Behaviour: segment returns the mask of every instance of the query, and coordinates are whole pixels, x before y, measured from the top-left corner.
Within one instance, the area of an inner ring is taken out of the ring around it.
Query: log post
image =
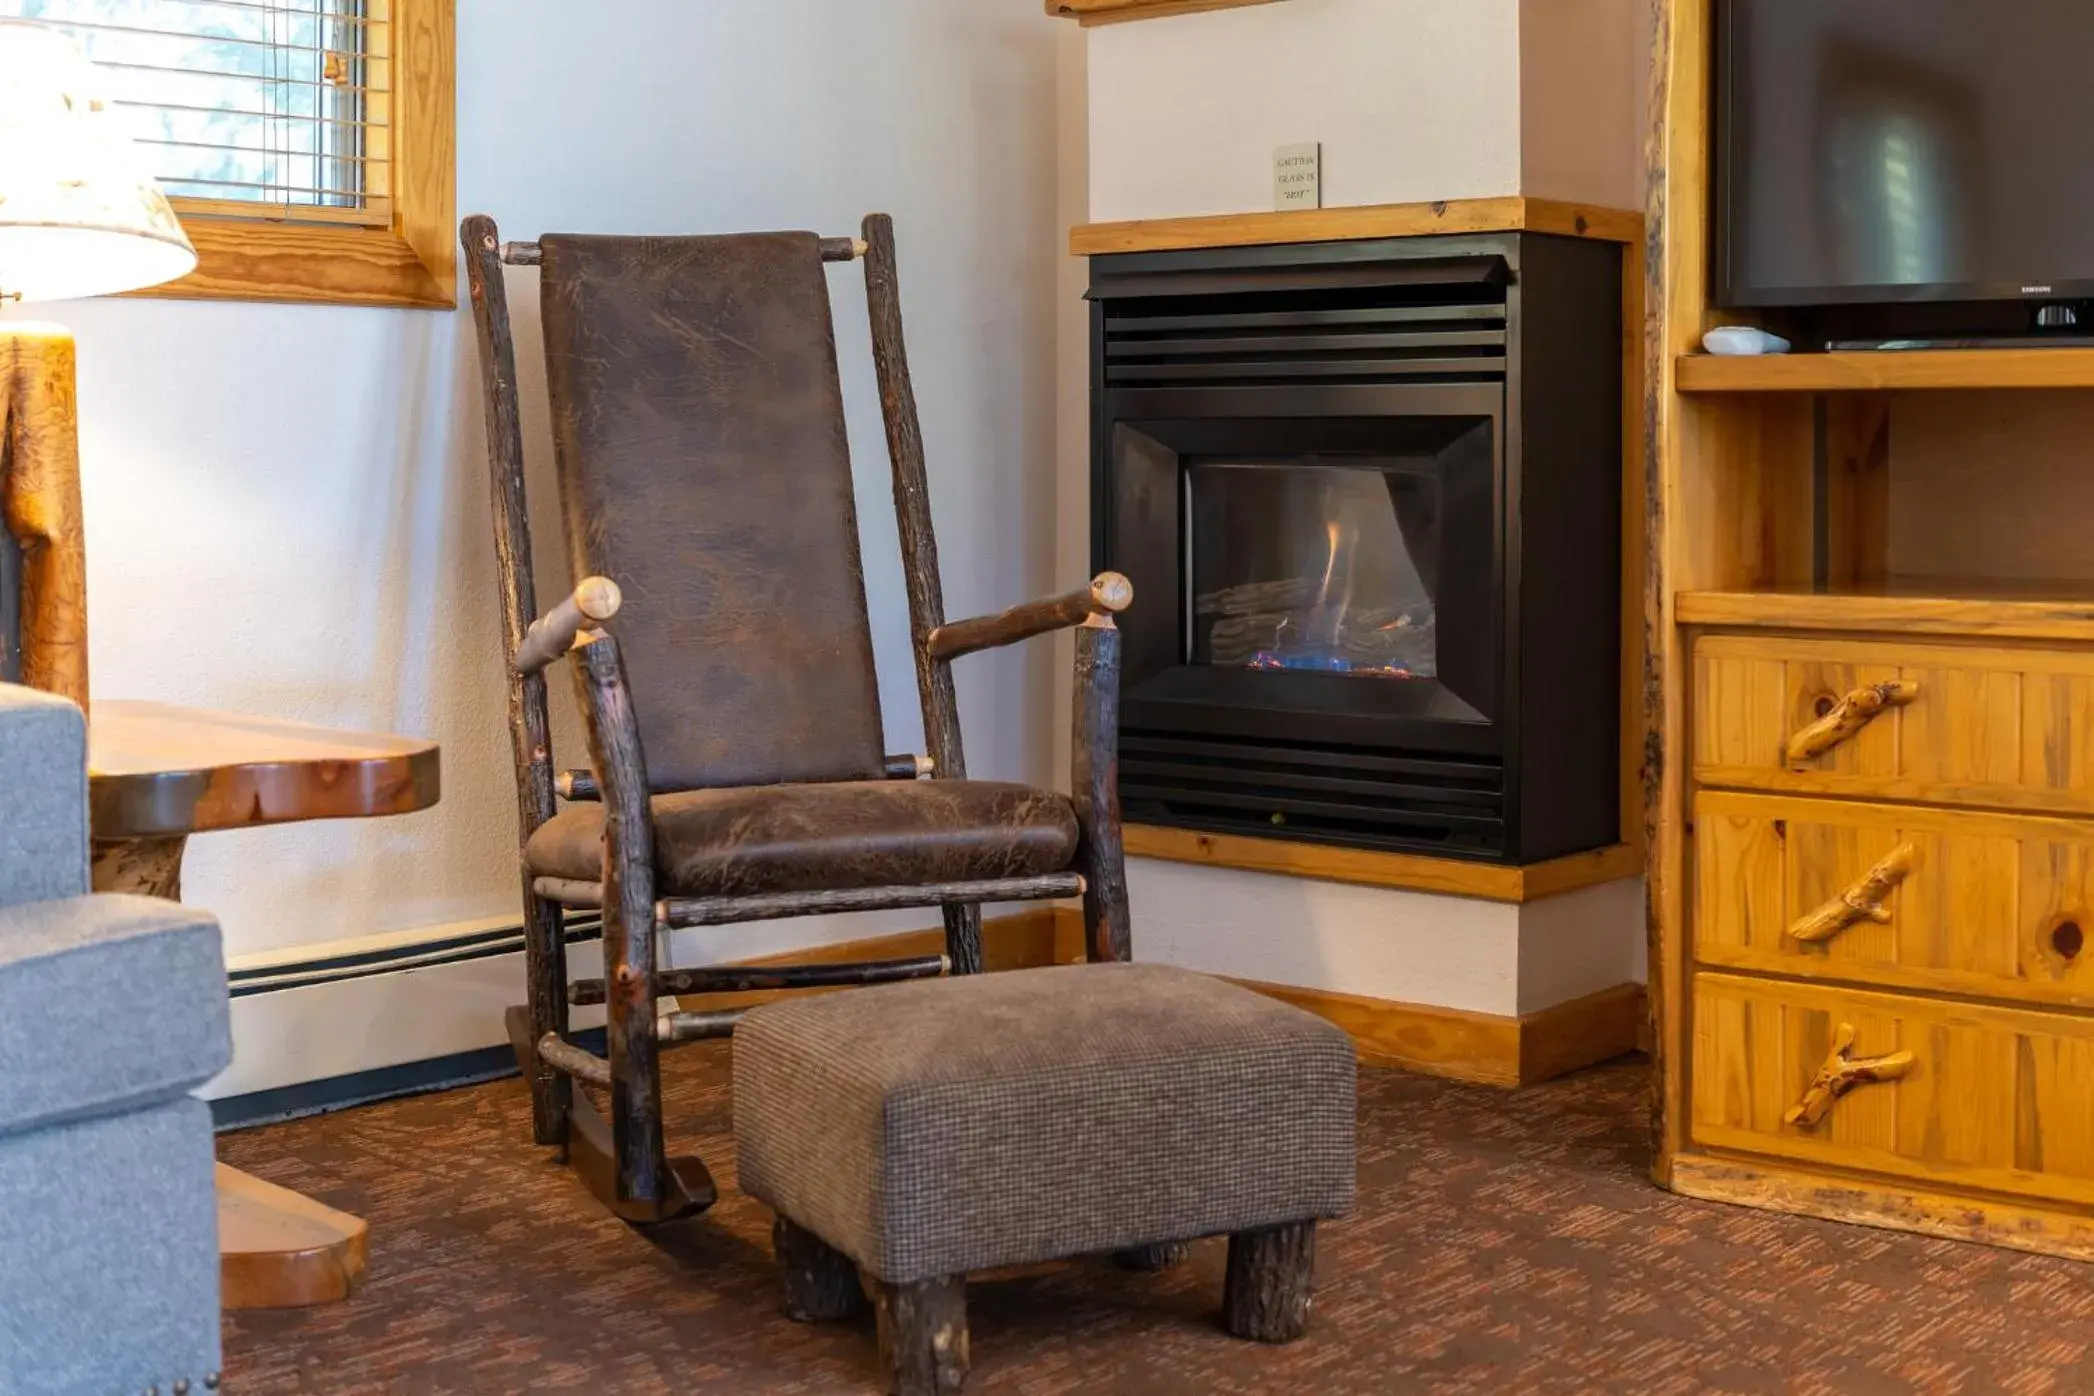
[[[475,322],[483,388],[496,558],[501,591],[503,652],[508,680],[508,714],[518,806],[518,860],[524,917],[524,942],[530,1041],[567,1031],[564,911],[536,894],[522,852],[535,831],[556,813],[548,709],[543,673],[517,674],[513,668],[527,628],[537,613],[526,500],[514,346],[501,263],[501,245],[495,223],[482,214],[464,219],[460,234]],[[521,1064],[532,1092],[534,1140],[543,1146],[564,1143],[572,1083],[534,1054]]]
[[[1316,1223],[1311,1220],[1232,1233],[1229,1241],[1224,1298],[1224,1320],[1227,1331],[1239,1338],[1265,1343],[1286,1343],[1300,1338],[1306,1330],[1312,1298]]]
[[[1093,962],[1131,960],[1131,925],[1117,779],[1117,740],[1121,635],[1108,614],[1095,615],[1077,628],[1071,790],[1080,831],[1079,870],[1084,878],[1083,915],[1087,959]]]
[[[89,696],[84,525],[80,493],[74,340],[57,325],[24,322],[0,327],[0,523],[16,552],[17,613],[0,630],[0,660],[7,659],[5,638],[13,634],[18,645],[19,683],[87,706]]]
[[[1122,612],[1132,601],[1132,585],[1124,575],[1105,571],[1084,588],[1057,597],[1021,604],[994,615],[941,625],[930,633],[926,643],[934,659],[949,661],[990,648],[999,647],[1078,624],[1093,615]]]
[[[619,1202],[662,1202],[675,1187],[665,1157],[654,1002],[655,946],[653,833],[644,758],[637,720],[616,639],[604,635],[577,650],[585,694],[584,713],[591,750],[603,793],[602,920],[606,967],[609,1059],[612,1073],[610,1118]]]
[[[593,637],[604,623],[615,617],[622,603],[622,592],[615,582],[600,576],[585,577],[570,595],[529,626],[511,664],[520,674],[543,670],[577,644]]]
[[[1112,1260],[1121,1269],[1139,1273],[1159,1273],[1175,1267],[1190,1257],[1190,1244],[1183,1242],[1164,1242],[1125,1249],[1113,1253]]]
[[[908,1284],[875,1283],[878,1343],[882,1364],[888,1375],[890,1396],[949,1396],[962,1390],[970,1364],[969,1341],[965,1308],[965,1276],[949,1276]]]
[[[905,348],[892,220],[887,214],[872,214],[863,221],[862,234],[872,346],[890,458],[926,744],[936,778],[964,779],[965,765],[951,666],[932,657],[928,637],[946,620],[921,431]],[[980,907],[966,904],[942,908],[948,948],[956,973],[976,973],[982,969]]]
[[[783,1311],[790,1320],[803,1323],[832,1322],[851,1319],[862,1313],[867,1304],[853,1260],[781,1215],[775,1217],[772,1236],[782,1289]]]
[[[95,892],[120,892],[179,901],[181,897],[181,872],[187,836],[134,839],[91,840],[91,886]]]

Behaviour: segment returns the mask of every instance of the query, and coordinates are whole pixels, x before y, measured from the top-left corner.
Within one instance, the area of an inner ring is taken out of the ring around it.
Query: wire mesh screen
[[[0,15],[40,21],[74,34],[107,75],[114,96],[135,118],[134,132],[168,195],[181,199],[184,213],[380,223],[388,221],[388,0],[0,0]]]

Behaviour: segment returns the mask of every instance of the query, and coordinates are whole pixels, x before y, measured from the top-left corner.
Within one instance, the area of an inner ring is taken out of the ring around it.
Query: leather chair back
[[[616,624],[655,791],[881,777],[883,740],[830,305],[817,237],[809,232],[707,237],[542,237],[542,317],[564,525],[574,574],[612,577],[626,598]]]

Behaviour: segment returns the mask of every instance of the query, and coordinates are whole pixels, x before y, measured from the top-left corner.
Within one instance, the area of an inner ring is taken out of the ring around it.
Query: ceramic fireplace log
[[[1124,612],[1134,599],[1131,582],[1123,575],[1110,571],[1098,574],[1086,587],[1057,597],[1021,604],[995,615],[950,623],[932,630],[926,642],[934,659],[949,660],[984,650],[1009,645],[1043,634],[1077,625],[1094,615]]]

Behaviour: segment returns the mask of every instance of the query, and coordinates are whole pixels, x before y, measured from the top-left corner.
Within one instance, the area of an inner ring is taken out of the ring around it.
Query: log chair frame
[[[609,1209],[630,1222],[651,1224],[702,1209],[714,1199],[713,1183],[699,1159],[667,1157],[663,1133],[658,1054],[663,1044],[731,1034],[734,1011],[656,1013],[656,999],[673,994],[857,985],[982,970],[980,905],[986,901],[1082,897],[1088,959],[1131,959],[1116,763],[1120,637],[1111,617],[1132,601],[1126,578],[1104,573],[1084,589],[975,620],[946,623],[920,427],[904,344],[892,220],[879,213],[865,218],[860,238],[823,238],[824,262],[864,261],[872,343],[891,462],[927,756],[889,756],[889,779],[964,779],[965,763],[950,663],[957,657],[1071,627],[1077,631],[1072,799],[1080,831],[1075,867],[1066,873],[965,883],[726,897],[657,899],[647,766],[613,622],[620,604],[615,579],[589,578],[538,620],[525,489],[517,369],[502,267],[539,265],[537,243],[502,242],[493,219],[473,214],[460,227],[482,372],[518,812],[528,1002],[507,1011],[508,1034],[532,1093],[535,1142],[555,1147]],[[656,931],[801,914],[936,905],[945,921],[946,954],[865,964],[659,971],[654,960]],[[603,874],[597,884],[534,876],[523,855],[532,834],[555,814],[555,797],[601,801],[605,816]],[[543,670],[563,656],[577,663],[591,769],[555,773]],[[570,906],[600,910],[606,978],[569,984],[564,955]],[[607,1006],[609,1055],[600,1058],[570,1040],[568,1009],[589,1002]],[[572,1085],[576,1079],[608,1090],[609,1119]]]

